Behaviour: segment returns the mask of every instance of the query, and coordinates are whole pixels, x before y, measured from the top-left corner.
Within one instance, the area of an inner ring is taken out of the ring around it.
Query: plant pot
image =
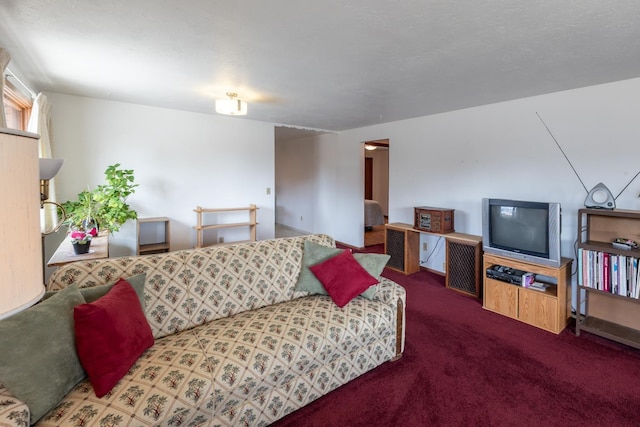
[[[85,243],[72,243],[73,248],[76,255],[85,254],[89,252],[91,241],[89,241]]]

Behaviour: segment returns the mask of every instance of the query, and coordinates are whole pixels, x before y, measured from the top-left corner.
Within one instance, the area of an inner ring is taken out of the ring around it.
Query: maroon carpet
[[[640,426],[640,351],[585,333],[576,338],[571,326],[558,336],[481,309],[481,301],[445,288],[443,277],[422,271],[408,277],[387,269],[384,274],[407,289],[407,327],[405,353],[399,361],[386,363],[275,423],[276,426],[536,426]],[[381,248],[367,248],[368,253]]]

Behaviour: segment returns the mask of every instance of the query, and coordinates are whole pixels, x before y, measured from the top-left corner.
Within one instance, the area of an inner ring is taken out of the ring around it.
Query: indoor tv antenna
[[[540,115],[536,111],[536,114],[560,150],[571,167],[573,171],[587,193],[584,204],[586,208],[608,209],[613,210],[616,206],[615,201],[622,193],[635,179],[640,173],[640,171],[630,180],[618,194],[618,195],[614,197],[608,188],[601,182],[596,185],[589,191],[585,185],[569,159],[564,151]]]

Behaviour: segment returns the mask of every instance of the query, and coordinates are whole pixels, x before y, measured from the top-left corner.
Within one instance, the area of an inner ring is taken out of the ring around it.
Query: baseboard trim
[[[433,273],[443,277],[446,277],[446,273],[433,269],[426,267],[422,267],[421,265],[420,269],[421,271],[425,271]]]
[[[336,245],[340,245],[349,249],[356,250],[362,250],[365,248],[363,247],[358,247],[343,243],[344,242],[336,241]]]

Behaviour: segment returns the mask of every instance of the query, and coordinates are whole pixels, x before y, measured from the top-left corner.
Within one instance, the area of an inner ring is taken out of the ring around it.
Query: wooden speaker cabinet
[[[410,224],[393,223],[385,225],[385,253],[391,256],[387,264],[387,267],[405,274],[412,274],[420,270],[419,259],[419,255],[420,233],[415,230]]]
[[[454,290],[480,299],[482,295],[482,276],[481,272],[482,264],[482,242],[481,237],[459,233],[455,233],[446,237],[446,287]]]

